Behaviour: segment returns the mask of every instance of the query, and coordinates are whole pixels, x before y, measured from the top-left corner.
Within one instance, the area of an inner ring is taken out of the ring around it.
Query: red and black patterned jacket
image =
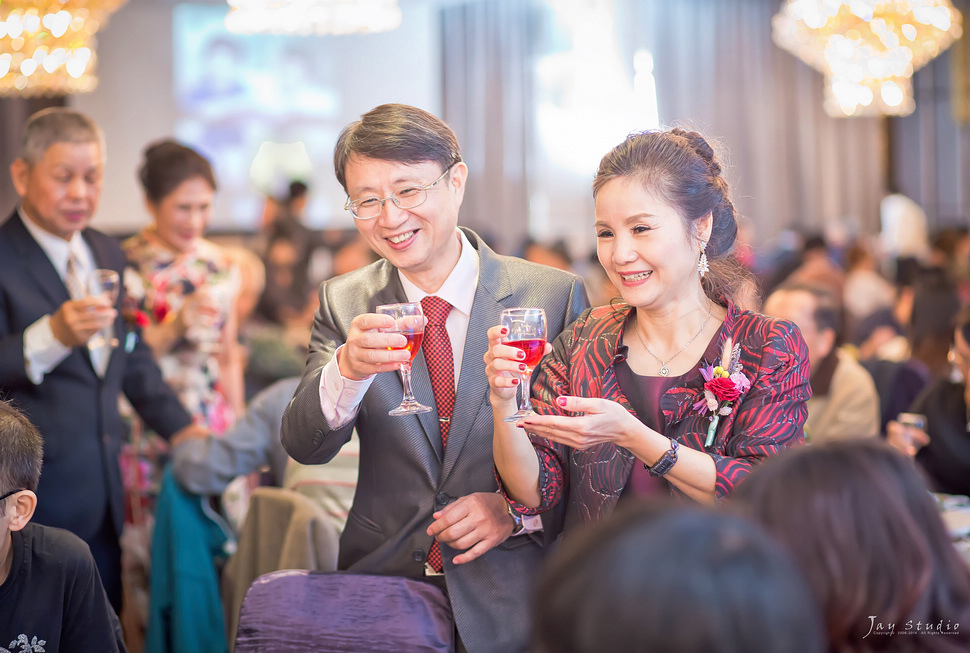
[[[710,417],[695,412],[692,405],[702,397],[704,380],[699,368],[688,376],[686,385],[669,389],[662,398],[661,405],[666,424],[664,434],[693,449],[708,452],[716,465],[716,498],[724,498],[758,461],[779,451],[804,442],[803,427],[807,414],[806,402],[810,396],[808,351],[802,336],[793,323],[738,309],[728,302],[726,318],[717,336],[717,352],[728,335],[739,346],[742,371],[752,384],[731,413],[720,418],[712,447],[704,448]],[[617,382],[614,365],[624,355],[617,351],[631,308],[602,306],[587,310],[553,342],[553,350],[537,366],[532,387],[534,409],[541,414],[566,414],[554,402],[559,395],[599,397],[616,401],[636,414]],[[523,515],[544,512],[566,498],[566,528],[599,519],[612,512],[637,459],[627,450],[612,444],[600,444],[581,452],[539,437],[531,436],[540,459],[540,489],[543,501],[536,510],[513,504]]]

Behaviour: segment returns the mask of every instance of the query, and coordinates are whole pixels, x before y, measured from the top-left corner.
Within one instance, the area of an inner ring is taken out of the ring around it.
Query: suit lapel
[[[500,301],[510,295],[510,286],[504,264],[485,244],[478,240],[475,234],[466,230],[466,235],[480,253],[480,274],[465,341],[455,405],[442,472],[441,483],[445,483],[454,468],[462,449],[473,434],[472,428],[482,412],[491,410],[488,398],[489,385],[482,366],[483,357],[488,347],[487,330],[500,322],[501,311],[506,307]]]
[[[70,298],[66,286],[43,249],[30,234],[19,215],[15,213],[9,220],[9,224],[6,235],[10,237],[11,242],[22,258],[25,271],[35,282],[44,296],[52,307],[51,313]]]

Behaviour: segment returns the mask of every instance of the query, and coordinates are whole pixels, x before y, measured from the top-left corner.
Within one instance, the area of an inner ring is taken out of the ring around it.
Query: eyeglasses
[[[411,186],[399,189],[386,198],[366,197],[351,201],[348,196],[344,209],[349,210],[355,218],[363,220],[377,218],[383,210],[385,202],[390,200],[400,209],[405,210],[415,208],[425,202],[427,198],[427,192],[445,177],[454,165],[458,164],[462,159],[457,159],[445,169],[443,173],[434,182],[421,186]]]
[[[18,489],[15,489],[8,492],[2,495],[0,495],[0,501],[2,501],[11,496],[15,494],[24,491],[26,491],[22,488]]]

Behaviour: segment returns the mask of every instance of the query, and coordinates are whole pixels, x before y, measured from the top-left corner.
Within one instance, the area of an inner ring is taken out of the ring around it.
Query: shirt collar
[[[80,232],[75,232],[68,242],[63,239],[50,233],[43,229],[29,218],[21,207],[17,210],[22,221],[31,235],[44,251],[62,278],[66,273],[69,256],[72,252],[82,266],[90,267],[91,261]]]
[[[463,232],[459,229],[455,231],[461,242],[461,254],[455,266],[438,291],[434,293],[426,293],[410,281],[398,269],[398,274],[409,302],[418,302],[430,294],[440,297],[466,316],[470,316],[478,283],[480,268],[480,259],[478,251],[473,247]]]

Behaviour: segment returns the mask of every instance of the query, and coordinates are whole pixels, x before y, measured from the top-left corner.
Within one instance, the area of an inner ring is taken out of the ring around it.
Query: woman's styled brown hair
[[[166,196],[177,188],[182,182],[198,177],[206,181],[214,192],[217,188],[216,179],[209,161],[195,150],[170,139],[165,139],[151,144],[146,147],[143,154],[144,159],[139,171],[139,178],[147,198],[153,205],[162,202]]]
[[[834,653],[889,651],[965,652],[970,649],[970,572],[951,542],[935,502],[912,462],[878,439],[863,439],[829,442],[789,450],[767,460],[738,487],[731,498],[736,510],[759,521],[794,554],[822,607],[826,623],[830,651]],[[945,634],[914,632],[918,624],[940,624]],[[895,624],[895,634],[874,632],[874,623]],[[945,633],[956,624],[958,632]]]
[[[677,128],[667,131],[646,131],[633,133],[603,157],[593,182],[594,199],[605,184],[616,178],[633,178],[646,189],[673,207],[683,219],[689,234],[696,236],[696,222],[712,214],[712,231],[706,249],[711,270],[701,280],[707,295],[718,302],[723,297],[733,301],[741,286],[750,280],[750,276],[730,255],[736,242],[738,227],[736,212],[730,197],[728,184],[722,174],[721,164],[712,147],[700,133]]]

